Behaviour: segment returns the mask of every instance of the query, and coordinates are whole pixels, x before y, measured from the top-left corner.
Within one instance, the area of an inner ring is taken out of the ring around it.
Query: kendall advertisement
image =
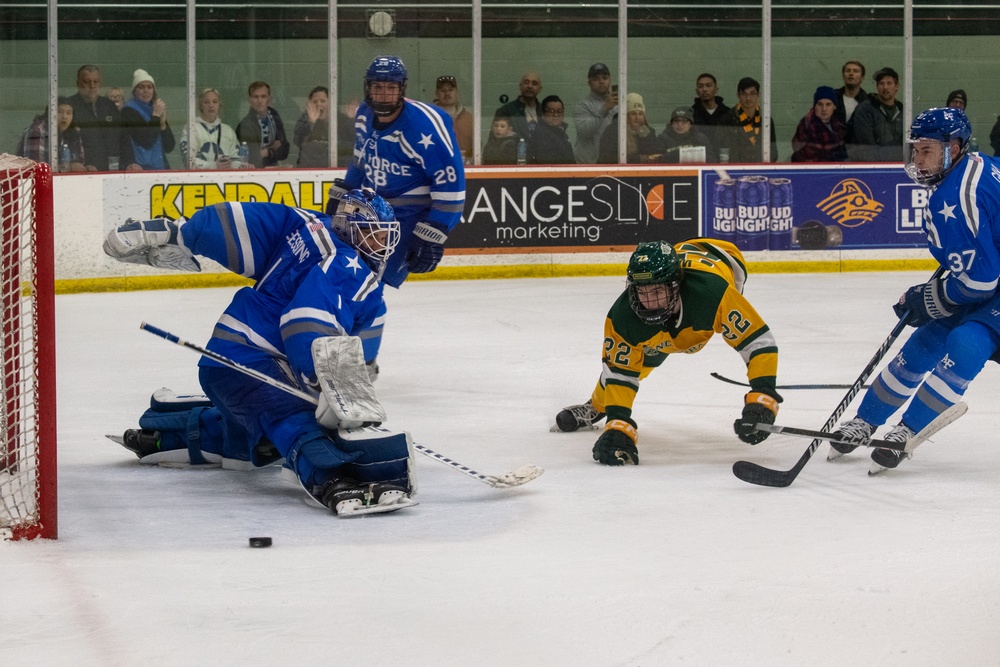
[[[700,220],[698,170],[664,170],[648,173],[591,175],[538,169],[535,173],[500,175],[467,173],[466,199],[463,220],[449,235],[448,249],[564,249],[576,251],[630,249],[641,241],[662,240],[675,243],[699,234]]]
[[[703,171],[704,235],[734,242],[742,250],[787,250],[791,249],[923,247],[927,241],[921,223],[923,211],[927,204],[928,191],[909,180],[901,169],[859,168],[853,169],[768,170],[738,169],[720,173],[709,169]]]

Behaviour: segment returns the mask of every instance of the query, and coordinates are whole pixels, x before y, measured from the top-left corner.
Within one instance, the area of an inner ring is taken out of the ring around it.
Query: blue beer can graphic
[[[761,174],[739,177],[737,185],[737,209],[736,230],[737,246],[743,250],[763,250],[768,249],[770,220],[769,189],[768,177]]]
[[[733,179],[727,178],[716,180],[713,191],[713,202],[714,206],[711,236],[718,239],[736,243],[736,216],[737,182]]]
[[[769,247],[773,250],[785,250],[790,248],[793,223],[793,191],[791,178],[770,178],[769,183],[769,204],[770,208],[769,231],[770,236]]]

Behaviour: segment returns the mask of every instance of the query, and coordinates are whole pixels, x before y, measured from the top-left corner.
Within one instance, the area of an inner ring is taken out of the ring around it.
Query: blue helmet
[[[395,56],[377,56],[368,67],[365,76],[365,100],[377,116],[390,116],[402,106],[405,95],[407,79],[407,70],[401,59]],[[373,100],[371,93],[371,86],[373,82],[399,83],[399,93],[396,100],[389,102]]]
[[[963,110],[956,108],[948,107],[929,109],[919,114],[912,123],[907,141],[910,147],[904,169],[910,178],[918,184],[929,186],[939,184],[968,151],[972,131],[971,124]],[[939,157],[935,149],[927,149],[927,141],[939,142],[942,149]],[[951,145],[954,141],[959,141],[959,152],[952,157]],[[918,144],[924,145],[924,150],[918,149]]]
[[[395,218],[392,206],[370,188],[362,188],[345,192],[337,199],[335,208],[327,206],[331,216],[333,229],[340,239],[354,248],[374,272],[379,273],[394,250],[400,239],[400,227]]]

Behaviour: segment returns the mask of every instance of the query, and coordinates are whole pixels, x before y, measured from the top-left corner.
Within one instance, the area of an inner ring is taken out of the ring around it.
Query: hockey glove
[[[949,317],[956,311],[956,305],[949,300],[945,293],[943,281],[936,280],[930,282],[913,286],[904,293],[893,307],[897,317],[905,318],[904,323],[910,326],[919,327],[933,320]]]
[[[406,264],[409,271],[413,273],[426,273],[434,270],[443,256],[443,245],[447,238],[447,234],[430,223],[420,222],[415,227],[406,258]]]
[[[734,421],[734,430],[739,439],[751,445],[756,445],[768,437],[769,433],[756,430],[757,423],[774,424],[779,400],[767,394],[759,392],[750,392],[745,397],[746,403],[743,409],[741,418]]]
[[[598,439],[593,448],[593,456],[594,460],[609,466],[622,466],[626,464],[638,465],[639,461],[638,452],[636,445],[637,437],[636,427],[631,420],[612,419],[608,422],[604,432]]]

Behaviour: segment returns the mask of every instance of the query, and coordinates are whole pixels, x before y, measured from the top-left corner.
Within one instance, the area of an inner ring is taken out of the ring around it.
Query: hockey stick
[[[840,438],[834,433],[825,431],[815,430],[772,424],[760,423],[755,425],[756,430],[773,434],[779,434],[817,439],[839,444],[876,448],[889,449],[904,452],[909,451],[906,443],[892,442],[873,438],[863,441],[847,441]]]
[[[194,351],[233,370],[238,371],[314,405],[318,405],[318,397],[256,370],[240,364],[226,357],[183,339],[155,326],[142,322],[139,328],[173,343]],[[414,449],[433,459],[495,488],[510,488],[522,485],[540,476],[545,470],[531,464],[523,465],[500,476],[485,475],[465,466],[418,443],[413,443]]]
[[[817,449],[824,441],[820,439],[814,439],[793,467],[787,471],[775,470],[747,461],[738,461],[733,464],[733,473],[737,478],[752,484],[775,487],[787,487],[793,482]],[[823,426],[821,431],[830,431],[835,425],[905,327],[910,311],[906,311],[900,318],[890,333]],[[936,279],[945,271],[940,266],[934,273],[930,280]]]
[[[823,389],[848,389],[853,385],[841,384],[790,384],[788,385],[777,385],[775,389],[784,390],[800,390]],[[728,378],[716,372],[711,372],[711,376],[721,381],[738,386],[750,388],[750,384]],[[866,389],[869,385],[865,384],[861,387]]]

